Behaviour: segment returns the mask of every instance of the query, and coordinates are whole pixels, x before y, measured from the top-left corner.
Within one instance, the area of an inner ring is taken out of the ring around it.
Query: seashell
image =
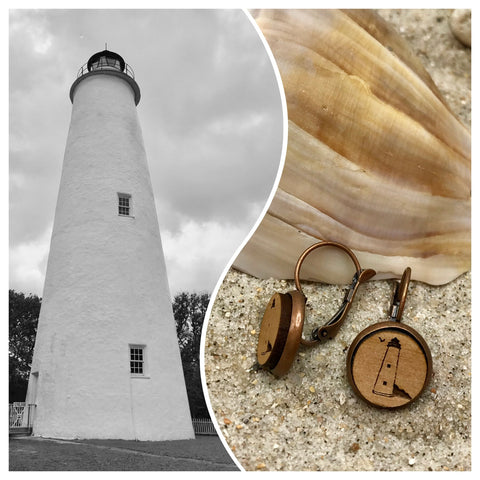
[[[412,267],[412,278],[432,284],[447,283],[470,268],[470,131],[453,114],[419,60],[410,51],[408,46],[379,15],[372,11],[309,10],[259,10],[253,14],[271,49],[282,78],[288,110],[288,143],[284,168],[277,190],[265,216],[233,264],[234,268],[258,277],[292,278],[295,262],[303,250],[320,239],[341,242],[354,250],[362,266],[377,270],[376,279],[399,277],[407,266]],[[302,267],[302,278],[333,283],[347,283],[353,274],[349,259],[333,251],[326,255],[322,252]]]
[[[467,9],[455,9],[452,13],[449,19],[449,25],[452,32],[457,39],[464,45],[471,48],[471,10]]]

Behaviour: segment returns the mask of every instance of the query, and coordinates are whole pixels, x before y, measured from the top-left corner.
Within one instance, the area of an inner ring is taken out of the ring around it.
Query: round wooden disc
[[[424,339],[412,328],[398,322],[389,321],[373,325],[362,331],[355,339],[350,347],[347,357],[347,373],[349,381],[356,393],[369,404],[390,409],[407,405],[414,401],[421,393],[427,384],[432,373],[432,360],[430,351]]]
[[[275,293],[271,298],[266,308],[261,324],[257,349],[257,360],[262,367],[273,370],[279,361],[284,349],[290,326],[292,313],[292,298],[289,294]]]

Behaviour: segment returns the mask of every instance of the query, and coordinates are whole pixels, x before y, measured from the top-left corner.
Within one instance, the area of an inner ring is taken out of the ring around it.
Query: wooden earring
[[[306,249],[297,261],[294,274],[296,290],[285,293],[276,293],[271,297],[264,314],[261,325],[257,349],[257,361],[260,367],[270,371],[277,376],[286,374],[293,362],[300,344],[307,346],[313,346],[326,339],[331,339],[335,336],[345,319],[360,284],[374,276],[376,272],[370,269],[362,270],[356,257],[350,249],[341,244],[334,242],[319,242]],[[324,325],[313,330],[310,340],[302,338],[302,334],[305,316],[305,307],[307,299],[303,293],[300,283],[299,275],[301,266],[306,256],[314,250],[325,246],[331,246],[341,249],[349,255],[355,266],[356,270],[352,283],[347,291],[342,305],[336,314]]]
[[[356,337],[350,347],[347,356],[347,374],[349,382],[357,395],[371,405],[390,409],[405,406],[417,399],[428,383],[432,372],[432,359],[430,349],[421,335],[412,328],[407,325],[400,323],[405,303],[411,273],[411,269],[407,267],[400,282],[396,284],[390,314],[390,320],[369,326]]]

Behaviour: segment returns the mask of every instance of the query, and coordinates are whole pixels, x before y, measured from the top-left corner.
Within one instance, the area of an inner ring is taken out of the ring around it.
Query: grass
[[[228,454],[217,436],[197,436],[195,440],[152,442],[117,440],[75,440],[69,441],[31,437],[11,437],[9,443],[9,471],[230,471],[238,469]]]

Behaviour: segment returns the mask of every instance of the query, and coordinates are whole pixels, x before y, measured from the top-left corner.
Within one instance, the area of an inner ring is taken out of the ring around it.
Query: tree
[[[41,303],[41,299],[35,295],[26,296],[22,293],[9,290],[9,401],[24,401],[25,398],[32,359],[39,314]]]
[[[176,323],[177,332],[190,407],[192,416],[198,418],[209,418],[208,410],[203,394],[200,371],[200,344],[202,328],[205,315],[209,301],[209,295],[205,293],[201,294],[184,292],[175,296],[173,304],[173,310]]]

